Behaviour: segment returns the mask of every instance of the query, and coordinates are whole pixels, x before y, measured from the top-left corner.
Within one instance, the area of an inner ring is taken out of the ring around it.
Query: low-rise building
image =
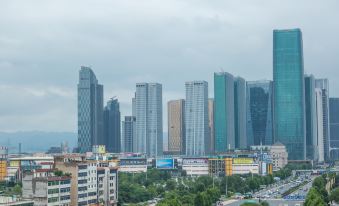
[[[119,160],[119,172],[134,173],[138,173],[147,172],[148,163],[146,158],[123,158]]]
[[[272,160],[273,167],[273,171],[276,171],[283,168],[284,167],[288,164],[288,153],[286,147],[286,146],[279,142],[276,143],[272,145],[263,145],[251,146],[251,150],[263,152],[267,152]]]
[[[117,205],[118,195],[118,187],[117,168],[111,166],[115,164],[113,161],[85,160],[84,156],[79,156],[72,154],[71,155],[57,156],[55,159],[55,168],[65,173],[69,173],[72,177],[71,192],[71,205],[94,205],[101,204],[106,206],[111,205]]]
[[[33,199],[34,205],[39,206],[67,206],[71,205],[70,195],[71,177],[64,175],[59,176],[55,176],[53,170],[42,169],[38,170],[34,170],[33,172],[24,172],[22,180],[22,194],[23,198]]]
[[[183,158],[182,161],[182,170],[185,171],[188,176],[195,176],[208,175],[209,173],[209,167],[208,158]]]

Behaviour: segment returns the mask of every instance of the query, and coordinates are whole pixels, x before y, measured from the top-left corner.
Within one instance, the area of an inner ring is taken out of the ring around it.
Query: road
[[[254,199],[250,200],[258,202],[261,201],[266,201],[272,206],[293,206],[302,205],[307,194],[312,185],[312,183],[316,176],[308,176],[302,175],[294,179],[292,177],[274,184],[268,187],[253,194]],[[223,205],[232,206],[238,206],[249,200],[241,200],[233,199],[235,200],[230,200],[223,202]],[[282,194],[294,187],[299,186],[306,182],[308,182],[297,190],[285,197],[282,197]]]

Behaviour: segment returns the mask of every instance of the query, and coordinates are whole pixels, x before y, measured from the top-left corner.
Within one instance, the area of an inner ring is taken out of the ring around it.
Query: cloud
[[[339,32],[339,15],[337,11],[339,2],[335,0],[320,2],[281,0],[271,2],[260,0],[231,1],[175,0],[143,0],[109,0],[97,1],[85,0],[33,1],[3,0],[0,7],[0,85],[7,87],[0,89],[0,130],[35,130],[76,131],[76,87],[78,79],[78,71],[81,65],[91,65],[100,83],[104,84],[106,100],[112,96],[119,98],[123,115],[130,115],[130,99],[133,95],[136,82],[158,82],[163,84],[164,106],[168,98],[183,98],[185,81],[196,80],[205,80],[209,82],[209,93],[213,97],[213,72],[222,69],[236,75],[241,76],[248,80],[265,79],[272,79],[272,29],[300,27],[303,32],[305,71],[319,77],[328,77],[331,83],[330,90],[331,96],[339,96],[339,61],[337,57],[339,46],[337,39]]]

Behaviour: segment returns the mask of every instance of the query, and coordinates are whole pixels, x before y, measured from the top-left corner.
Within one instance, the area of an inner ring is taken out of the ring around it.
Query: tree
[[[339,203],[339,188],[335,188],[337,189],[334,189],[331,193],[329,198],[331,202],[333,201],[337,203]]]
[[[304,206],[325,206],[326,204],[324,200],[323,200],[321,195],[317,190],[315,187],[312,187],[308,193],[306,197],[305,204],[304,202]]]

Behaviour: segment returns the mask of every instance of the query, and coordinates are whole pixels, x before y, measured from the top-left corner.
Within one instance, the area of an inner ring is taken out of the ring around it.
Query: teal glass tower
[[[229,149],[235,149],[235,130],[234,113],[235,115],[234,108],[234,78],[231,74],[224,72],[220,72],[218,73],[214,73],[214,106],[215,110],[214,119],[215,151],[215,153],[221,153],[225,152]]]
[[[300,29],[291,29],[287,30],[273,30],[273,69],[274,91],[274,134],[275,142],[280,142],[286,146],[287,148],[289,159],[294,160],[304,160],[306,156],[305,103],[304,79],[303,56],[302,34]]]

